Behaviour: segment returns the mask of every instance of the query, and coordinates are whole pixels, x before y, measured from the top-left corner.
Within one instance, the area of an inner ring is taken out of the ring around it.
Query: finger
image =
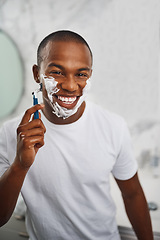
[[[26,149],[30,149],[36,146],[37,144],[38,148],[43,146],[44,144],[44,140],[43,136],[32,136],[30,137],[23,137],[21,140],[23,144],[23,147]]]
[[[44,132],[46,132],[46,129],[41,119],[34,119],[34,120],[27,123],[23,125],[19,125],[19,127],[17,129],[17,134],[19,134],[21,132],[25,132],[32,129],[36,128],[40,128],[43,129]]]
[[[44,105],[45,104],[35,104],[37,105],[30,107],[32,108],[27,109],[20,123],[20,125],[23,125],[27,123],[27,121],[28,123],[30,119],[32,114],[38,110],[39,110],[43,109]]]
[[[22,131],[26,130],[26,131],[30,129],[37,128],[43,128],[45,131],[45,127],[41,119],[34,119],[34,120],[27,123],[23,125],[19,125],[20,129],[24,130]]]
[[[21,132],[19,133],[19,137],[22,138],[34,136],[44,136],[44,129],[40,128],[36,128],[31,130]]]

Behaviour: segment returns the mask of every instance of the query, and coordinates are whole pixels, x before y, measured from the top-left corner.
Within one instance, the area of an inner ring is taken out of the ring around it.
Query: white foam
[[[52,77],[48,77],[42,74],[41,73],[41,77],[44,81],[44,82],[48,97],[48,100],[46,97],[45,100],[48,101],[51,106],[53,110],[52,112],[58,117],[63,117],[61,118],[65,119],[71,116],[76,113],[78,109],[81,105],[85,99],[89,91],[91,83],[90,81],[90,77],[86,82],[86,84],[84,88],[83,87],[82,95],[79,99],[75,107],[71,109],[68,109],[60,106],[57,102],[53,102],[53,95],[57,93],[60,89],[57,88],[57,86],[58,82]]]

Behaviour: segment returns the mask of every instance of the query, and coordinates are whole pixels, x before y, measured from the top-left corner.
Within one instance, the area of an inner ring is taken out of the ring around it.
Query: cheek
[[[43,83],[45,89],[48,94],[54,94],[58,92],[59,90],[57,87],[58,83],[54,78],[50,79],[51,78],[45,78],[43,82]]]
[[[47,98],[48,100],[48,94],[44,84],[43,83],[42,92],[43,98]]]
[[[80,80],[82,81],[78,81],[77,83],[79,86],[79,88],[81,89],[82,93],[83,91],[86,87],[87,85],[87,81],[85,80]]]

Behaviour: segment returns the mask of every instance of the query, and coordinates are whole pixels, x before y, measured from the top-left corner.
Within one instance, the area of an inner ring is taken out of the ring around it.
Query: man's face
[[[57,102],[60,106],[65,108],[70,109],[74,108],[82,94],[82,91],[86,84],[87,79],[89,79],[91,75],[92,71],[92,61],[91,56],[89,50],[85,44],[78,43],[72,42],[49,42],[46,46],[42,51],[43,60],[41,63],[39,73],[40,75],[43,74],[48,77],[53,77],[57,83],[57,87],[59,90],[57,93],[53,94],[53,102]],[[47,93],[45,88],[43,88],[44,103],[47,97]],[[44,81],[42,86],[45,86]]]

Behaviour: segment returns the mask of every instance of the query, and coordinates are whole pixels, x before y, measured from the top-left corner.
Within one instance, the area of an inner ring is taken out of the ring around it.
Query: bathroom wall
[[[1,0],[0,4],[0,28],[8,33],[13,39],[17,45],[21,53],[24,62],[25,72],[25,87],[26,91],[18,108],[16,114],[22,111],[31,105],[31,93],[35,87],[31,71],[33,65],[36,61],[36,50],[39,43],[46,35],[53,31],[60,29],[69,29],[77,32],[83,35],[89,43],[93,51],[94,57],[94,68],[92,82],[92,90],[89,98],[107,108],[124,116],[130,126],[140,120],[159,118],[160,113],[159,74],[158,70],[159,52],[159,30],[160,4],[159,0],[136,0],[132,1],[124,0],[102,0],[98,1],[94,0],[71,0],[67,1],[63,0],[48,0],[44,1],[40,0]]]
[[[48,34],[56,30],[63,29],[67,29],[75,31],[82,35],[88,42],[93,52],[94,57],[94,61],[92,83],[92,87],[89,99],[123,116],[126,120],[130,128],[133,142],[134,151],[139,163],[139,167],[145,169],[151,168],[151,160],[156,147],[159,149],[160,111],[160,76],[159,51],[160,41],[159,37],[160,9],[160,1],[158,0],[99,0],[44,0],[0,0],[0,28],[10,35],[15,42],[20,52],[24,66],[24,79],[25,91],[21,101],[16,110],[9,118],[17,115],[22,112],[32,104],[32,98],[31,93],[36,87],[32,75],[32,66],[36,61],[36,52],[39,42]],[[144,159],[144,155],[148,153],[150,157]],[[151,177],[153,172],[150,172]],[[8,71],[10,70],[8,65]]]

